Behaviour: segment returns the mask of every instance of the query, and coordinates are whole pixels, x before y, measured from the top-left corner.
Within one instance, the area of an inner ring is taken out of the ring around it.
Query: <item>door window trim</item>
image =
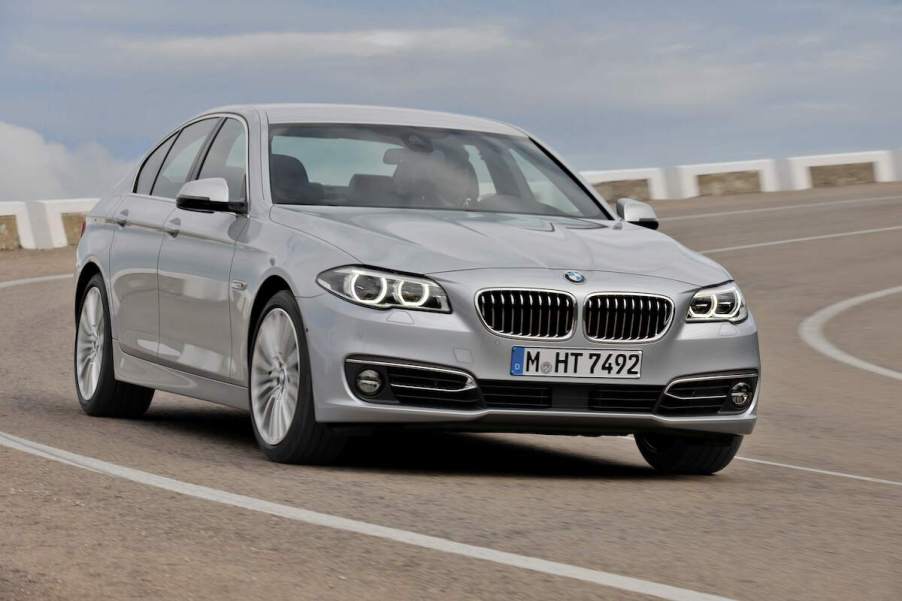
[[[155,151],[172,137],[180,134],[186,128],[200,121],[219,118],[221,122],[214,126],[198,153],[189,171],[189,176],[185,182],[192,181],[196,179],[210,146],[224,123],[229,118],[238,120],[244,128],[245,134],[245,178],[249,180],[246,185],[247,192],[245,201],[250,209],[250,196],[249,170],[250,156],[250,134],[247,122],[243,116],[235,113],[219,112],[202,115],[185,123],[171,131],[144,157],[141,163],[142,167],[137,172],[134,179],[130,194],[136,196],[175,203],[175,199],[149,194],[140,194],[136,192],[138,179],[145,163]],[[166,154],[154,179],[154,185],[163,165],[176,142],[176,137]],[[198,160],[202,153],[204,159]]]

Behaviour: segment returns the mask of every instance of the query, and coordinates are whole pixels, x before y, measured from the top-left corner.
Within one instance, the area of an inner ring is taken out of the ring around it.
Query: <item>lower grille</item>
[[[384,384],[378,392],[370,396],[357,392],[358,397],[369,402],[399,404],[422,407],[460,409],[475,409],[480,401],[479,391],[473,378],[465,372],[458,370],[436,366],[418,365],[374,358],[357,357],[349,359],[345,363],[346,378],[352,390],[357,376],[362,370],[373,370],[379,373]]]
[[[567,338],[571,334],[576,313],[575,301],[571,295],[563,292],[528,289],[494,289],[480,292],[477,298],[477,308],[486,327],[493,332],[508,336],[553,339]]]
[[[544,409],[596,411],[614,413],[651,413],[659,399],[664,387],[643,385],[546,383],[525,381],[480,381],[479,385],[484,407],[492,409]]]
[[[423,406],[465,408],[475,404],[479,397],[478,389],[467,374],[439,371],[434,369],[403,366],[386,366],[387,382],[395,399],[400,403]]]
[[[589,409],[610,412],[635,413],[652,413],[663,389],[663,386],[635,385],[620,385],[613,384],[595,386],[589,392]]]
[[[479,384],[485,406],[489,408],[524,408],[535,409],[550,408],[552,400],[552,386],[547,384],[524,382],[492,381],[481,381]]]
[[[731,402],[731,388],[739,382],[750,383],[752,398],[757,384],[757,374],[738,374],[721,376],[700,376],[677,380],[666,389],[656,409],[657,414],[671,416],[699,416],[723,413],[736,413],[748,409],[748,405],[737,407]]]
[[[740,407],[734,404],[731,395],[734,386],[745,382],[750,398],[754,398],[758,375],[754,372],[721,375],[713,374],[679,378],[667,386],[638,384],[630,382],[600,383],[574,383],[525,379],[476,381],[470,374],[458,369],[406,363],[384,359],[358,357],[348,359],[345,364],[346,378],[352,390],[358,374],[364,370],[376,370],[381,376],[384,384],[380,390],[371,395],[357,394],[358,398],[372,403],[397,404],[418,407],[463,410],[494,409],[512,409],[592,412],[681,417],[741,413],[749,408],[751,401]]]

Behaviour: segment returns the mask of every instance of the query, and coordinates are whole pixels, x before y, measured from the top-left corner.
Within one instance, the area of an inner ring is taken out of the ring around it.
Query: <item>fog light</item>
[[[734,406],[739,407],[745,407],[750,401],[752,396],[751,392],[752,390],[751,385],[745,382],[738,382],[730,389],[730,397]]]
[[[356,376],[356,385],[358,390],[365,395],[370,396],[377,394],[381,389],[383,384],[381,375],[376,371],[372,369],[364,369]]]

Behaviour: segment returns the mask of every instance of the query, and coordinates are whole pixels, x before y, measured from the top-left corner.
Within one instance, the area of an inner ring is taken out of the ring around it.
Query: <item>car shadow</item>
[[[469,475],[556,478],[641,479],[657,477],[651,469],[644,466],[534,444],[527,435],[521,440],[489,434],[457,433],[382,433],[371,437],[351,439],[342,458],[342,465],[352,469],[386,473],[402,473],[432,475]],[[601,440],[584,438],[588,445]]]
[[[646,466],[535,444],[535,438],[525,435],[521,441],[513,437],[488,434],[433,432],[409,432],[392,430],[365,436],[351,436],[344,451],[335,464],[320,469],[402,474],[417,476],[454,475],[560,478],[636,479],[663,478]],[[142,420],[145,424],[183,437],[203,440],[208,444],[222,444],[239,453],[265,460],[256,443],[247,414],[214,405],[182,407],[170,405],[151,409]],[[602,439],[585,439],[588,444],[603,444]],[[553,442],[555,437],[547,437]]]

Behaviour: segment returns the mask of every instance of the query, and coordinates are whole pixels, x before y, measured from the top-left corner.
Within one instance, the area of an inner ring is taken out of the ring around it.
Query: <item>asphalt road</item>
[[[902,285],[902,184],[658,203],[663,231],[726,265],[743,287],[761,328],[764,384],[759,424],[732,465],[714,477],[664,477],[650,471],[629,439],[491,435],[382,438],[358,444],[339,467],[291,467],[266,462],[256,448],[247,418],[240,412],[160,393],[144,420],[91,419],[80,412],[73,391],[70,354],[73,337],[72,282],[67,279],[0,289],[0,432],[117,465],[255,499],[240,507],[149,484],[144,476],[128,480],[0,446],[0,599],[51,601],[57,599],[654,599],[628,590],[637,582],[679,587],[670,598],[703,599],[702,593],[736,599],[902,599],[902,348],[902,289],[861,303],[822,322],[809,319],[832,304]],[[346,529],[256,508],[267,502],[471,546],[451,552]],[[72,250],[0,253],[0,281],[71,271]],[[503,553],[556,563],[539,571]],[[602,575],[600,585],[575,568]],[[843,361],[826,355],[838,348]],[[854,362],[880,367],[880,374]],[[633,579],[621,587],[617,575]]]

